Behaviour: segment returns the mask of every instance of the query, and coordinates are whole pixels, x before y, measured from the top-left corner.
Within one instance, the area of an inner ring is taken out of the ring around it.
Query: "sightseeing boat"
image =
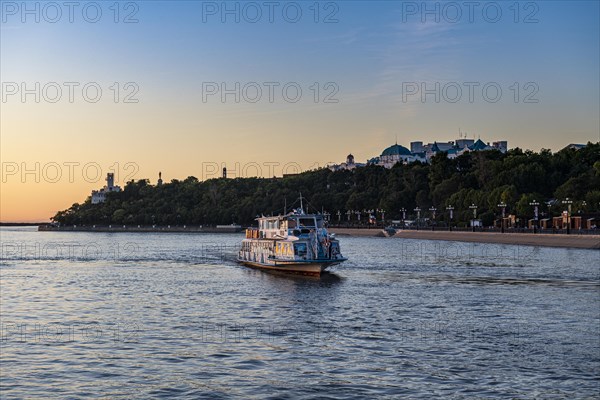
[[[341,255],[339,242],[334,235],[327,233],[322,214],[305,214],[302,207],[284,215],[257,218],[259,228],[250,228],[246,230],[246,237],[242,242],[242,246],[238,254],[238,262],[249,267],[267,270],[307,275],[318,276],[328,268],[347,260]]]

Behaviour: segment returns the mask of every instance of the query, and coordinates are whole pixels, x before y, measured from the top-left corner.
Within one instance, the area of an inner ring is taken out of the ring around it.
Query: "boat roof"
[[[255,218],[255,220],[277,220],[288,219],[293,217],[312,218],[322,219],[324,215],[320,214],[307,214],[302,211],[303,210],[297,209],[299,210],[294,210],[284,215],[270,216],[263,216]]]

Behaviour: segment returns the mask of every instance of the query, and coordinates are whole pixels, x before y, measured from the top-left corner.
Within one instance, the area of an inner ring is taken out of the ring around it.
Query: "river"
[[[0,263],[1,398],[335,398],[435,398],[590,398],[600,395],[600,251],[389,238],[341,237],[342,253],[350,259],[320,279],[274,275],[240,266],[233,261],[243,235],[229,234],[38,232],[32,227],[0,228],[2,259]]]

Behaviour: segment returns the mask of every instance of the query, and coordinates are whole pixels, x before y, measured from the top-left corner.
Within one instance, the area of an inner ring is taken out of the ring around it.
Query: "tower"
[[[222,172],[222,178],[226,179],[227,177],[227,168],[225,167],[223,167]]]
[[[347,157],[346,162],[347,165],[353,165],[354,163],[354,156],[351,154],[350,153]]]
[[[114,186],[114,173],[107,173],[107,179],[106,177],[107,187],[110,192]]]
[[[162,178],[162,174],[163,173],[159,172],[159,177],[157,182],[157,186],[158,186],[162,185],[163,181]]]
[[[410,151],[413,153],[419,153],[424,152],[423,143],[422,141],[416,141],[410,143]]]

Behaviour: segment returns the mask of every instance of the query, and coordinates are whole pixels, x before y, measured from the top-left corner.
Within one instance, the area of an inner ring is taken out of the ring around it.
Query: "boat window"
[[[297,256],[305,256],[307,252],[307,247],[306,243],[296,243],[298,244],[294,244],[294,254]]]
[[[318,228],[322,228],[323,226],[323,220],[321,219],[317,219],[317,226]]]
[[[314,219],[312,218],[300,218],[299,221],[300,225],[304,227],[314,227]]]
[[[291,229],[295,228],[296,226],[296,220],[294,219],[290,219],[288,222],[288,228]]]

